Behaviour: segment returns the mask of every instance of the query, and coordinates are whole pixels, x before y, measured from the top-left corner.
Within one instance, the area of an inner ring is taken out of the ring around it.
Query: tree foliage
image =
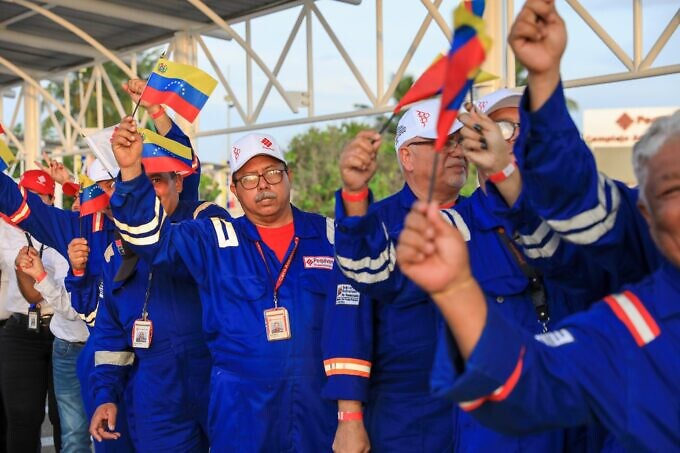
[[[217,181],[210,176],[202,172],[200,179],[199,186],[199,200],[209,201],[213,202],[221,194],[221,190]]]
[[[339,170],[339,156],[344,146],[357,135],[359,131],[372,128],[368,124],[352,122],[336,126],[332,125],[323,130],[313,127],[308,131],[293,138],[290,143],[286,158],[292,171],[293,183],[293,202],[301,209],[334,217],[335,193],[342,185]],[[394,154],[393,136],[386,133],[378,157],[378,170],[369,185],[377,199],[383,198],[399,189],[404,182]]]

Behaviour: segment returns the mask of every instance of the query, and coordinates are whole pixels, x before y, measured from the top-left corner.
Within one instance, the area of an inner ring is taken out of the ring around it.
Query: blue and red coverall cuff
[[[457,377],[449,394],[464,410],[473,410],[487,401],[499,401],[509,396],[521,374],[523,354],[525,347],[526,336],[519,327],[506,320],[493,306],[489,306],[487,312],[487,320],[481,336],[475,348],[465,364],[464,372]]]
[[[364,377],[345,375],[334,375],[328,377],[325,385],[322,391],[322,397],[331,400],[349,400],[366,402],[368,399],[368,379]]]

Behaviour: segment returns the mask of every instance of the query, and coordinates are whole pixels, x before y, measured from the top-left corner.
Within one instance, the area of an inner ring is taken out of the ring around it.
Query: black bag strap
[[[508,250],[509,250],[522,272],[529,281],[529,285],[528,290],[539,321],[543,326],[544,332],[547,332],[547,324],[550,320],[546,293],[541,273],[527,262],[524,256],[507,235],[503,227],[498,227],[496,231]]]

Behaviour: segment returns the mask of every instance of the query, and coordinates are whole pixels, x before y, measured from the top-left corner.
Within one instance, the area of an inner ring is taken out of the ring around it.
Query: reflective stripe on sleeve
[[[30,215],[31,211],[29,206],[27,202],[27,195],[26,191],[23,187],[19,187],[19,189],[23,199],[22,202],[16,212],[9,216],[8,216],[11,223],[15,224],[15,225],[27,219]]]
[[[105,365],[124,366],[131,366],[134,362],[134,353],[125,351],[118,352],[116,351],[95,351],[95,366]]]
[[[371,362],[363,360],[351,358],[332,358],[324,361],[324,367],[327,376],[340,375],[350,375],[368,378],[370,377],[371,367]]]
[[[634,338],[638,346],[642,347],[649,343],[660,335],[660,328],[636,295],[629,291],[624,291],[623,293],[607,296],[604,300],[609,306],[617,317],[626,327]]]

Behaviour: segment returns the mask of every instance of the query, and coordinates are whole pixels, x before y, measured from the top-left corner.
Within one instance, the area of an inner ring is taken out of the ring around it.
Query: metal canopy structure
[[[11,92],[16,98],[14,112],[4,112],[0,101],[0,117],[11,145],[18,150],[22,168],[30,168],[42,148],[57,157],[88,152],[79,136],[89,129],[104,128],[104,97],[110,98],[120,116],[127,114],[103,65],[110,61],[131,78],[137,77],[137,58],[146,50],[162,45],[167,46],[169,59],[202,67],[217,77],[223,97],[214,96],[213,102],[223,105],[220,115],[226,117],[226,126],[209,129],[177,121],[191,138],[222,136],[253,130],[380,114],[393,110],[392,97],[400,79],[408,72],[415,54],[423,45],[425,35],[435,33],[442,45],[431,52],[444,49],[451,38],[450,11],[459,0],[407,0],[420,8],[421,16],[405,18],[413,26],[408,47],[389,54],[391,63],[388,68],[385,35],[404,24],[386,20],[384,10],[394,5],[383,0],[363,0],[362,8],[372,10],[373,26],[368,32],[372,57],[357,58],[351,45],[321,8],[335,2],[347,3],[347,9],[362,4],[360,0],[225,0],[0,0],[0,94]],[[576,14],[572,20],[581,21],[621,64],[621,72],[591,75],[563,82],[566,87],[576,87],[676,73],[680,73],[680,61],[675,53],[670,64],[659,65],[656,60],[680,24],[680,8],[651,27],[652,46],[643,51],[643,0],[628,0],[624,3],[631,12],[632,52],[628,52],[582,4],[583,0],[564,0],[565,6]],[[507,36],[519,0],[488,0],[485,15],[488,31],[501,44],[493,46],[483,69],[500,77],[479,88],[480,94],[502,86],[515,87],[515,64],[513,54],[499,37]],[[360,108],[350,102],[329,112],[319,108],[324,99],[323,81],[336,75],[338,67],[328,68],[315,53],[315,39],[324,39],[340,57],[347,83],[353,84]],[[290,26],[275,30],[278,53],[256,47],[257,22],[277,13],[290,17]],[[72,93],[71,84],[75,72],[84,68],[92,68],[90,79]],[[47,79],[63,87],[63,100],[57,100],[44,88]],[[41,122],[50,121],[54,132],[50,143],[42,143]],[[220,43],[225,43],[241,52],[229,62]],[[230,79],[230,67],[245,81],[236,89]],[[292,58],[296,69],[295,77],[286,76],[284,69]],[[218,164],[216,174],[224,187],[227,175]],[[16,137],[11,131],[21,122],[24,136]],[[71,105],[80,105],[80,112],[71,113]],[[296,41],[299,45],[297,57],[292,56]],[[95,106],[95,115],[84,115]],[[237,116],[232,125],[231,111]],[[236,60],[244,64],[235,68]],[[22,109],[23,121],[18,120]]]
[[[135,49],[148,48],[154,44],[170,41],[176,31],[189,31],[217,37],[229,37],[226,33],[220,31],[213,21],[198,9],[182,0],[51,0],[44,2],[16,0],[0,2],[0,55],[37,78],[41,78],[111,59],[111,55],[125,53]],[[283,6],[292,0],[214,0],[202,2],[213,12],[227,22],[245,16]],[[13,85],[22,80],[19,76],[4,68],[0,73],[0,87]],[[98,42],[104,50],[96,47]]]

